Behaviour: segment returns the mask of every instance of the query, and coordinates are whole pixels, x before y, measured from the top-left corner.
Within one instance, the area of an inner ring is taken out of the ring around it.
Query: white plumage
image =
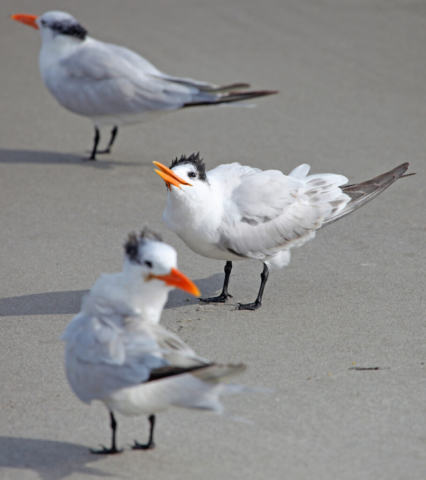
[[[169,291],[176,286],[194,294],[199,294],[195,285],[176,269],[176,253],[172,247],[161,242],[148,231],[144,231],[139,239],[133,234],[126,245],[126,254],[123,272],[102,276],[95,284],[83,301],[80,313],[69,323],[62,337],[65,343],[65,369],[70,386],[81,401],[88,403],[94,400],[101,400],[111,412],[112,446],[93,453],[117,453],[115,412],[127,415],[150,415],[151,430],[149,443],[145,445],[136,443],[134,448],[153,448],[154,414],[173,406],[209,410],[221,413],[223,409],[218,396],[243,391],[245,387],[220,383],[221,379],[244,371],[244,365],[217,365],[198,355],[176,335],[158,324]]]
[[[345,176],[333,174],[320,174],[308,175],[310,167],[304,163],[286,175],[277,170],[264,171],[237,163],[221,165],[206,173],[204,164],[198,154],[174,160],[170,169],[155,161],[157,172],[166,182],[169,188],[166,207],[163,218],[168,227],[174,232],[195,252],[206,257],[226,261],[224,288],[221,295],[203,301],[224,302],[229,297],[227,286],[232,266],[230,262],[250,259],[261,260],[264,264],[261,286],[257,300],[252,304],[239,305],[239,309],[254,309],[259,308],[270,267],[281,268],[289,264],[291,248],[301,246],[314,237],[317,229],[357,209],[385,189],[406,171],[408,164],[404,164],[368,182],[354,186],[343,187],[348,181]]]
[[[99,41],[92,38],[73,16],[65,12],[49,11],[39,17],[25,14],[15,14],[12,18],[40,30],[42,42],[39,58],[39,66],[42,79],[50,92],[63,107],[76,114],[91,118],[95,127],[95,140],[90,159],[94,160],[97,153],[109,153],[120,126],[142,122],[164,113],[186,107],[234,102],[276,93],[272,91],[250,91],[242,93],[234,90],[250,87],[245,83],[220,86],[187,78],[173,77],[162,72],[146,59],[127,48]],[[101,152],[96,149],[101,135],[98,128],[104,126],[114,127],[107,149]]]
[[[289,262],[289,250],[295,246],[300,246],[313,237],[325,218],[338,209],[342,209],[351,198],[343,194],[339,186],[347,182],[345,177],[331,174],[317,175],[301,177],[300,171],[308,172],[309,167],[305,164],[295,170],[299,177],[292,175],[286,176],[276,170],[264,171],[234,163],[220,166],[207,173],[208,184],[193,183],[193,187],[174,188],[168,194],[167,206],[163,218],[169,228],[175,232],[192,249],[202,255],[210,258],[233,261],[248,259],[263,260],[268,266],[281,267]],[[189,165],[181,165],[172,169],[176,174],[184,179]]]

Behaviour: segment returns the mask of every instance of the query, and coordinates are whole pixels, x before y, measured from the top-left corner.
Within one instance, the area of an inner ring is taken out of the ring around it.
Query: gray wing
[[[64,107],[78,114],[93,117],[114,115],[141,114],[152,111],[166,111],[176,109],[194,101],[199,102],[215,99],[217,95],[212,93],[216,87],[207,83],[167,76],[142,57],[126,48],[90,39],[73,53],[60,61],[59,68],[53,75],[47,74],[44,80],[50,91]]]
[[[401,178],[408,169],[409,163],[405,163],[393,169],[370,180],[358,184],[348,185],[342,188],[342,191],[350,197],[350,200],[344,209],[327,219],[322,226],[326,226],[351,213],[364,205],[373,199],[400,178]]]
[[[225,205],[223,221],[219,230],[220,236],[219,248],[239,256],[263,260],[267,256],[272,256],[285,248],[300,245],[311,238],[327,216],[334,210],[338,209],[350,199],[343,194],[339,186],[347,182],[345,177],[333,174],[307,175],[309,168],[305,165],[300,166],[287,177],[278,171],[272,170],[263,172],[233,164],[232,176],[235,183],[229,187],[228,200]],[[223,171],[221,175],[225,177],[231,173]]]
[[[70,385],[78,397],[83,401],[88,403],[95,399],[103,399],[115,390],[140,384],[148,379],[152,370],[169,364],[161,356],[160,350],[156,341],[142,332],[128,332],[120,326],[122,318],[114,315],[90,315],[83,312],[77,315],[67,327],[62,337],[65,342],[65,368]]]
[[[209,365],[211,362],[205,358],[198,356],[192,348],[191,348],[176,335],[174,333],[167,330],[160,325],[149,325],[149,330],[155,338],[158,345],[162,352],[164,357],[171,366],[184,368],[189,367],[193,367]]]

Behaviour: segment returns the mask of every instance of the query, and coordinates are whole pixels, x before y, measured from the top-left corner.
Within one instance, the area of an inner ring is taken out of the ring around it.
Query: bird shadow
[[[218,290],[222,288],[224,277],[224,273],[217,273],[203,279],[194,280],[194,282],[201,291],[201,297],[206,297],[213,296]],[[193,296],[189,296],[186,292],[177,289],[170,292],[168,300],[165,306],[165,309],[176,308],[185,305],[194,305],[200,303],[199,299]]]
[[[141,166],[145,164],[138,162],[121,162],[107,159],[103,156],[99,159],[95,161],[89,161],[87,155],[86,157],[70,153],[64,153],[44,151],[22,150],[4,149],[0,149],[0,163],[29,164],[66,164],[70,165],[75,164],[90,168],[105,169],[110,169],[116,166]]]
[[[106,477],[112,476],[86,464],[98,461],[102,458],[90,453],[87,447],[71,443],[37,439],[0,436],[0,469],[7,468],[13,469],[32,470],[38,473],[39,477],[43,480],[60,480],[74,473],[94,475]]]
[[[77,314],[80,310],[82,298],[89,291],[85,290],[77,290],[75,291],[68,291],[50,292],[17,296],[0,299],[0,317],[33,315],[48,315]],[[204,296],[211,296],[222,287],[224,273],[217,273],[209,277],[194,281]],[[197,304],[200,303],[198,299],[180,290],[175,290],[170,293],[168,301],[165,307],[167,309]]]
[[[0,299],[0,317],[5,316],[45,315],[56,314],[56,315],[67,314],[77,314],[80,310],[82,298],[87,292],[87,290],[78,290],[76,291],[71,291],[49,292],[37,294],[32,294]]]

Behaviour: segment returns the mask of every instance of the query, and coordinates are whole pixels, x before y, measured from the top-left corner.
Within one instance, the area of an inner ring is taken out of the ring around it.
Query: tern
[[[96,160],[96,154],[109,153],[118,133],[118,128],[125,125],[139,123],[165,113],[188,107],[214,105],[237,102],[273,94],[279,92],[266,90],[241,92],[238,90],[250,87],[246,82],[220,86],[197,80],[170,76],[160,71],[150,62],[135,52],[124,47],[99,41],[89,36],[87,30],[70,14],[58,11],[50,11],[39,16],[24,14],[15,14],[10,18],[39,30],[43,39],[39,59],[39,67],[42,79],[48,90],[63,107],[74,113],[91,119],[94,125],[95,133],[93,146],[89,160]],[[98,152],[98,144],[100,140],[100,127],[112,127],[110,140],[105,150]]]
[[[305,164],[298,166],[287,176],[277,170],[262,170],[237,163],[221,165],[207,172],[203,161],[197,153],[173,161],[169,168],[158,162],[153,162],[158,168],[157,172],[167,185],[167,205],[162,217],[168,227],[184,241],[186,245],[196,253],[205,257],[225,261],[225,277],[222,292],[218,297],[199,299],[204,302],[226,302],[229,297],[228,287],[233,261],[250,260],[260,260],[263,264],[260,289],[254,303],[238,304],[238,310],[256,310],[261,306],[263,293],[271,267],[282,268],[290,263],[290,250],[314,238],[317,230],[345,216],[361,207],[381,193],[405,173],[409,164],[405,163],[371,180],[357,184],[344,186],[348,181],[345,176],[333,174],[320,174],[308,175],[310,167]]]
[[[245,387],[220,382],[245,370],[245,365],[222,365],[211,362],[199,356],[176,335],[162,327],[158,322],[169,292],[176,287],[199,297],[199,290],[192,281],[176,269],[177,253],[172,247],[162,242],[156,234],[145,229],[139,237],[132,233],[125,245],[125,258],[123,272],[101,276],[83,300],[81,310],[67,326],[62,336],[65,343],[65,370],[71,388],[80,400],[89,404],[94,400],[102,401],[109,411],[112,435],[111,446],[91,451],[96,454],[114,454],[122,452],[116,445],[117,422],[115,412],[130,416],[147,415],[150,423],[149,443],[141,444],[135,441],[132,450],[154,449],[155,414],[172,406],[212,411],[222,414],[223,408],[218,396],[249,390]]]

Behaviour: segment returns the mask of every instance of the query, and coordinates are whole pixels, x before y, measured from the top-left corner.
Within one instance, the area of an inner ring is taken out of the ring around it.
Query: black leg
[[[201,299],[199,300],[202,302],[208,303],[213,302],[224,303],[226,302],[228,298],[233,298],[231,297],[233,296],[228,293],[228,288],[229,280],[232,269],[232,263],[231,261],[227,261],[225,267],[224,266],[225,277],[222,292],[219,296]]]
[[[91,154],[88,160],[92,160],[95,161],[96,159],[97,148],[100,138],[100,134],[99,130],[95,125],[95,131],[94,142]]]
[[[111,132],[111,137],[106,149],[101,151],[97,151],[97,154],[108,154],[111,152],[111,148],[113,144],[118,133],[118,126],[114,126],[114,127]]]
[[[133,450],[146,450],[155,448],[155,444],[153,440],[155,421],[156,420],[155,415],[150,415],[148,419],[150,424],[150,432],[149,439],[147,444],[141,444],[136,441],[132,447]]]
[[[264,264],[263,272],[261,274],[261,283],[258,295],[256,300],[252,303],[246,304],[241,304],[241,302],[237,308],[237,310],[255,310],[259,308],[260,308],[263,294],[264,290],[269,274],[269,270],[266,264]]]
[[[94,454],[114,454],[121,453],[123,449],[120,449],[120,450],[116,448],[116,435],[117,423],[114,416],[113,412],[110,411],[110,425],[112,432],[112,437],[111,448],[109,449],[107,448],[103,445],[100,446],[103,447],[99,450],[90,449],[90,452]]]

